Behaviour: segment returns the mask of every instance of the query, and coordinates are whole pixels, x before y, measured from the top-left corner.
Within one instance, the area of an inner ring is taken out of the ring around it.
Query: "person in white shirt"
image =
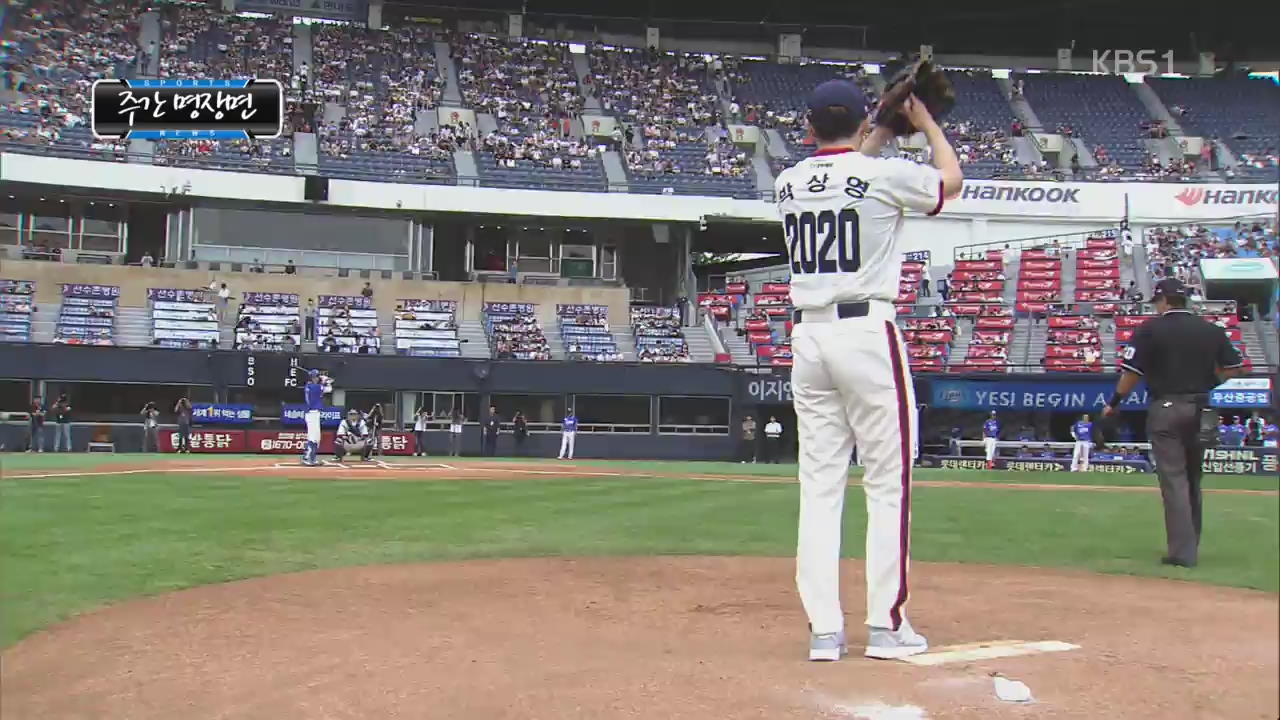
[[[426,456],[426,435],[428,428],[428,424],[431,420],[431,411],[424,406],[419,408],[415,418],[413,430],[415,439],[415,456]]]
[[[449,434],[450,432],[450,448],[449,452],[450,456],[460,456],[462,447],[464,417],[461,408],[455,408],[451,416]]]
[[[771,416],[764,429],[766,440],[766,462],[779,463],[782,449],[782,437],[783,429],[781,424],[777,421],[776,417]]]
[[[800,506],[796,582],[810,625],[809,660],[839,660],[847,651],[839,587],[843,498],[847,486],[849,461],[855,441],[866,470],[862,480],[867,506],[866,558],[868,657],[896,659],[928,651],[927,640],[913,630],[906,616],[912,458],[917,430],[914,393],[902,335],[895,322],[902,253],[898,237],[906,210],[928,216],[939,214],[946,199],[960,194],[964,180],[956,154],[922,102],[909,95],[898,112],[926,136],[933,167],[878,155],[894,133],[888,126],[871,128],[863,93],[850,81],[832,80],[817,87],[809,99],[808,126],[818,146],[814,155],[779,173],[774,186],[790,264],[794,312],[792,385],[799,443]]]

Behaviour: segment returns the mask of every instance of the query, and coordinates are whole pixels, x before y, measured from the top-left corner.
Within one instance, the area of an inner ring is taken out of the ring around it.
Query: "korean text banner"
[[[1076,411],[1096,411],[1102,408],[1115,389],[1115,381],[1069,382],[993,382],[958,380],[938,380],[932,382],[931,403],[932,407],[971,410],[1030,409]],[[1148,395],[1145,386],[1141,386],[1124,401],[1121,409],[1137,410],[1146,409]]]
[[[281,421],[284,426],[296,426],[305,425],[304,415],[307,407],[302,404],[285,404],[283,410]],[[341,408],[326,406],[321,411],[321,426],[325,428],[335,428],[341,423],[343,412]]]
[[[251,424],[253,420],[252,404],[228,404],[192,403],[192,424]]]

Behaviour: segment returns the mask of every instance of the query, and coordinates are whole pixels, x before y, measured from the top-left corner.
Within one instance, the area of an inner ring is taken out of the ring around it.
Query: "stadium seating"
[[[381,333],[379,328],[377,312],[370,298],[354,296],[319,295],[316,313],[316,336],[318,349],[322,352],[352,354],[379,354],[381,347]]]
[[[395,329],[396,354],[424,357],[461,357],[461,352],[456,321],[457,303],[451,300],[424,300],[402,299],[397,302]]]
[[[1123,77],[1108,75],[1083,75],[1060,73],[1035,73],[1021,76],[1025,81],[1025,96],[1048,132],[1065,131],[1071,136],[1083,139],[1101,165],[1114,164],[1132,173],[1145,169],[1149,155],[1141,141],[1141,127],[1151,119],[1137,96]],[[1098,158],[1100,147],[1104,155]]]
[[[88,126],[90,89],[94,79],[134,76],[140,52],[134,40],[141,3],[128,1],[96,4],[86,7],[81,3],[58,0],[39,0],[23,5],[12,5],[4,20],[4,50],[2,64],[21,95],[0,107],[0,137],[9,151],[111,160],[123,157],[129,143],[95,140]]]
[[[591,46],[589,53],[594,88],[606,114],[613,114],[634,130],[635,142],[625,153],[630,192],[649,194],[691,194],[749,198],[757,196],[755,175],[745,157],[727,140],[718,109],[718,97],[710,81],[705,56],[658,53],[643,49]]]
[[[941,372],[947,367],[952,344],[956,338],[956,317],[908,317],[899,319],[906,345],[909,366],[913,372]]]
[[[528,303],[487,303],[484,308],[484,322],[486,334],[489,339],[493,357],[497,359],[551,360],[550,348],[536,315],[536,306]]]
[[[638,360],[642,362],[662,363],[681,362],[690,362],[689,348],[681,327],[678,310],[672,307],[654,306],[631,306],[630,312]]]
[[[605,362],[623,360],[610,331],[606,306],[576,305],[557,305],[557,314],[561,335],[566,351],[566,357],[571,360],[585,360]]]
[[[417,120],[420,113],[434,113],[445,81],[435,66],[434,35],[428,27],[410,26],[383,31],[347,26],[330,26],[313,32],[314,85],[309,95],[316,103],[341,106],[341,119],[317,122],[320,168],[327,176],[429,184],[453,184],[456,173],[452,154],[475,129],[441,128],[429,133],[419,132]]]
[[[205,291],[186,291],[154,288],[149,290],[149,303],[152,321],[152,343],[157,346],[179,349],[213,349],[218,346],[220,331],[217,312],[213,303],[206,300]]]
[[[65,285],[53,342],[63,344],[111,346],[115,344],[114,332],[119,286],[79,285]]]
[[[1257,162],[1261,167],[1243,166],[1236,171],[1237,180],[1276,180],[1278,145],[1275,129],[1275,118],[1280,115],[1280,87],[1272,80],[1265,78],[1250,79],[1246,74],[1212,78],[1177,78],[1149,77],[1145,80],[1170,110],[1186,134],[1207,138],[1216,137],[1226,142],[1242,162]]]
[[[589,142],[572,136],[573,120],[580,116],[585,101],[580,94],[578,78],[567,44],[514,40],[467,33],[452,39],[451,50],[458,68],[459,88],[464,103],[479,113],[491,113],[498,129],[480,138],[477,164],[482,186],[587,191],[604,191],[606,187],[604,168],[595,148]]]
[[[234,349],[241,350],[295,352],[301,347],[301,317],[297,295],[282,293],[250,293],[245,293],[244,300],[240,307],[234,333]]]
[[[1009,103],[1000,87],[988,71],[947,71],[958,98],[963,98],[947,116],[943,125],[946,134],[956,150],[966,178],[985,179],[1017,174],[1020,170],[1008,133],[1015,118]]]
[[[161,44],[160,63],[161,76],[171,78],[208,78],[255,77],[287,80],[293,73],[292,62],[293,24],[283,19],[237,16],[210,6],[184,5],[171,7],[172,31]],[[261,140],[198,140],[157,142],[154,147],[153,164],[173,166],[202,166],[246,172],[293,174],[291,137]]]
[[[31,317],[34,311],[33,297],[35,290],[34,284],[28,281],[12,280],[0,280],[0,342],[29,342],[31,338]]]

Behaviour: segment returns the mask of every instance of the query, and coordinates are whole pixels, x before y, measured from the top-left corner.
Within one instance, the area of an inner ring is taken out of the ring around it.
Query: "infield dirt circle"
[[[1179,582],[1021,568],[917,563],[913,569],[912,618],[935,646],[1006,640],[1059,640],[1082,646],[1073,651],[927,667],[861,658],[861,564],[848,561],[843,584],[854,655],[840,663],[807,663],[807,630],[793,586],[791,559],[666,557],[658,558],[520,559],[324,570],[207,586],[108,607],[35,634],[3,653],[0,715],[6,720],[127,718],[131,720],[457,718],[461,719],[742,718],[861,718],[915,720],[926,718],[1273,718],[1277,717],[1276,596]],[[993,670],[1028,683],[1036,697],[1032,706],[1000,703],[991,690]]]

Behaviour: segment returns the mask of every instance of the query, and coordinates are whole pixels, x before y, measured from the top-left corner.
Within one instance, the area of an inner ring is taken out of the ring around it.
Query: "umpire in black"
[[[1168,565],[1195,567],[1202,526],[1202,502],[1201,483],[1204,436],[1216,432],[1217,413],[1208,407],[1208,392],[1225,380],[1243,373],[1243,360],[1222,330],[1187,310],[1187,286],[1173,277],[1158,281],[1152,299],[1160,316],[1141,325],[1121,354],[1121,378],[1102,415],[1113,418],[1119,405],[1141,380],[1146,380],[1149,396],[1147,429],[1163,499],[1168,553],[1161,562]]]

